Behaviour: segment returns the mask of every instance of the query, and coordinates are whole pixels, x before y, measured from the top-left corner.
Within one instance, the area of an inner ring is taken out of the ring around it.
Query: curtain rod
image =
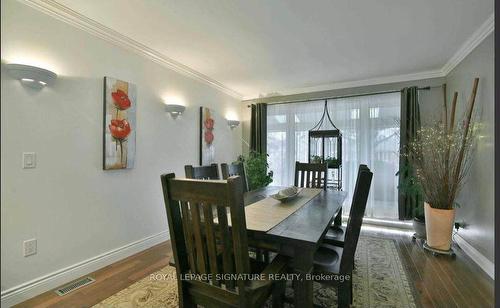
[[[316,98],[301,100],[294,100],[288,101],[276,102],[266,103],[269,105],[287,104],[294,103],[298,103],[314,101],[322,100],[348,98],[366,96],[382,94],[385,94],[401,92],[404,90],[387,90],[389,91],[384,91],[365,93],[339,96],[327,97]],[[429,90],[432,88],[440,88],[443,86],[424,86],[426,87],[422,87],[416,88],[419,90]],[[247,105],[248,108],[252,105]]]

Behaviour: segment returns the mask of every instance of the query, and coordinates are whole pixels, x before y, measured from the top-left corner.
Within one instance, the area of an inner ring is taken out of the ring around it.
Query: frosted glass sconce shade
[[[21,83],[32,88],[39,89],[43,88],[44,86],[52,84],[58,76],[54,72],[41,68],[33,66],[20,64],[6,64],[6,68],[11,76],[21,81]]]
[[[174,104],[166,104],[166,111],[171,114],[172,118],[174,118],[175,119],[185,111],[186,107],[182,105]]]
[[[233,129],[239,125],[240,123],[240,121],[236,120],[227,120],[228,124],[228,126],[232,129]]]

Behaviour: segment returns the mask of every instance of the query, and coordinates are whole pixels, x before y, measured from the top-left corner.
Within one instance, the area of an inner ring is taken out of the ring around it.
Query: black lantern
[[[342,135],[339,129],[334,124],[330,117],[327,106],[327,100],[325,100],[324,109],[321,119],[308,133],[309,141],[309,163],[327,163],[329,171],[327,187],[333,188],[338,190],[342,190],[342,174],[341,170],[342,164]]]

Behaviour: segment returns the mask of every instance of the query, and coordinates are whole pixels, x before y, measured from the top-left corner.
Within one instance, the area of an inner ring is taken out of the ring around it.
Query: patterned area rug
[[[361,237],[358,244],[355,263],[356,267],[353,273],[353,286],[354,290],[353,307],[416,307],[409,283],[399,257],[393,240],[365,237]],[[169,266],[145,278],[94,306],[94,308],[125,308],[146,307],[150,308],[169,307],[178,307],[177,286],[175,278],[175,268]],[[314,283],[314,303],[323,307],[337,307],[336,289]],[[293,290],[288,286],[286,296],[293,297]]]

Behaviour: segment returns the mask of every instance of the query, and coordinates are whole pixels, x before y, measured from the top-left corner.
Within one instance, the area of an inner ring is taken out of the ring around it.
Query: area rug
[[[393,240],[367,237],[361,237],[358,243],[355,259],[355,268],[353,274],[353,307],[416,307],[412,292]],[[177,284],[175,278],[175,268],[169,266],[133,284],[129,287],[106,299],[93,307],[98,308],[125,308],[146,307],[150,308],[169,307],[177,307],[178,300],[177,293]],[[337,307],[336,290],[314,282],[314,303],[323,307]],[[290,285],[286,292],[288,297],[294,296]]]

